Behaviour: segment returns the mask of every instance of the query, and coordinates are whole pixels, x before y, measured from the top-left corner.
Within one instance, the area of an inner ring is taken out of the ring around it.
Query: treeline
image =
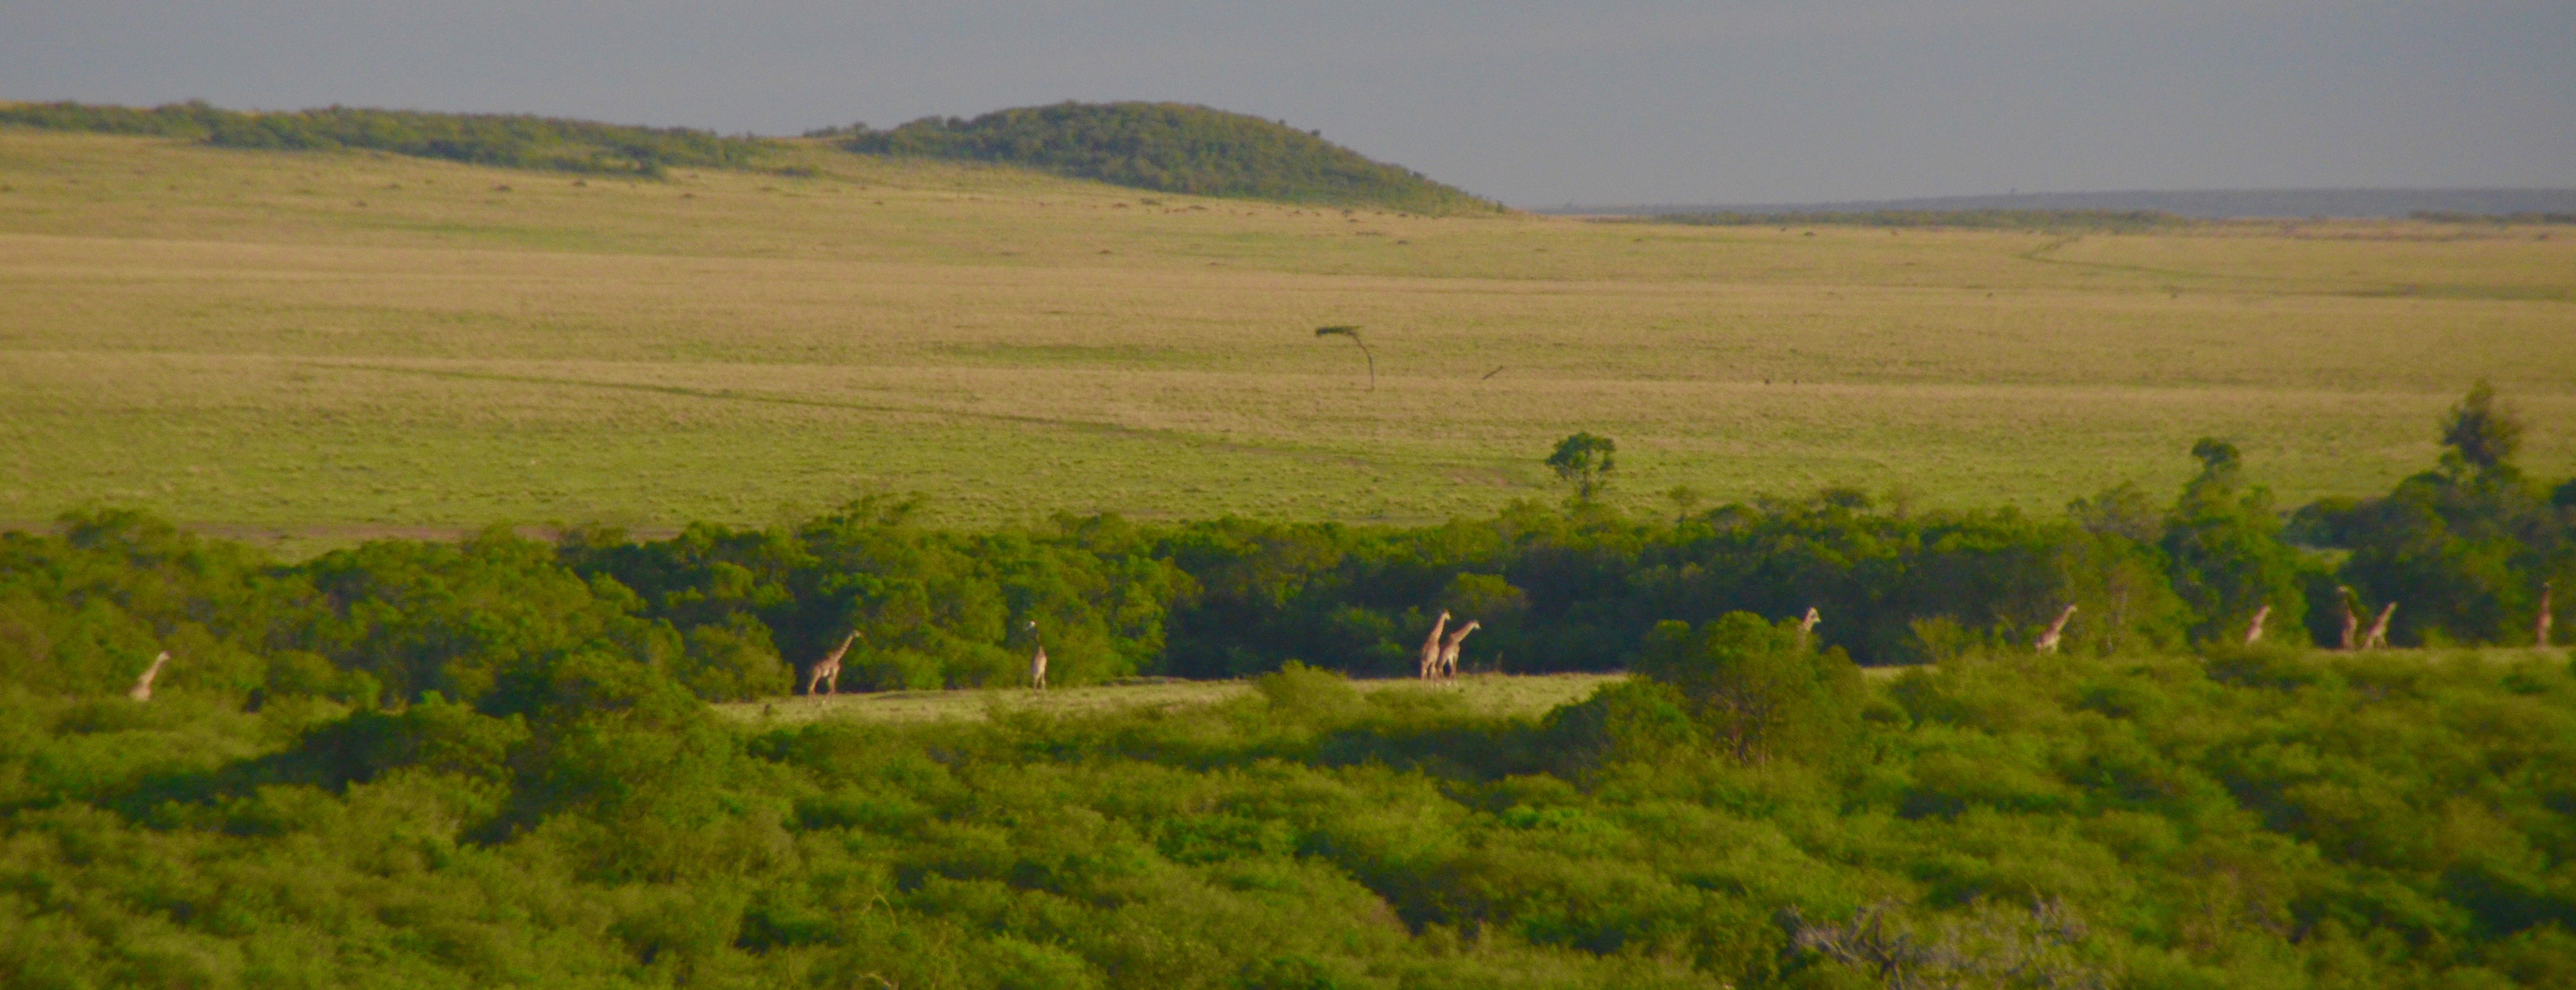
[[[1714,226],[1761,226],[1782,227],[1855,226],[1879,228],[1938,228],[2091,232],[2148,232],[2192,226],[2195,220],[2159,210],[2045,209],[1980,209],[1972,210],[1895,210],[1762,213],[1726,211],[1674,213],[1622,219],[1618,222],[1643,222]]]
[[[545,543],[497,529],[458,544],[381,541],[288,565],[127,512],[75,513],[58,536],[0,535],[0,674],[48,691],[105,691],[131,679],[160,648],[186,656],[173,681],[229,691],[318,690],[351,703],[482,699],[511,658],[606,637],[708,700],[786,695],[797,672],[855,630],[840,685],[861,691],[1019,684],[1029,652],[1043,643],[1059,686],[1145,675],[1224,679],[1275,670],[1291,661],[1366,676],[1403,675],[1437,611],[1482,623],[1463,653],[1467,669],[1522,672],[1628,669],[1655,625],[1746,612],[1781,618],[1819,609],[1818,641],[1872,665],[1922,663],[1982,650],[2025,650],[2072,605],[2058,650],[2097,656],[2241,641],[2263,613],[2262,642],[2336,647],[2393,604],[2386,640],[2401,646],[2535,643],[2545,596],[2562,630],[2576,618],[2576,481],[2545,489],[2514,467],[2522,424],[2481,384],[2446,419],[2443,462],[2374,499],[2329,499],[2283,514],[2226,442],[2199,443],[2200,472],[2167,502],[2128,484],[2076,502],[2058,519],[2004,511],[1904,511],[1848,489],[1642,520],[1581,499],[1557,509],[1526,502],[1492,518],[1410,529],[1222,520],[1141,527],[1114,516],[1060,517],[1050,525],[970,533],[916,525],[909,502],[867,499],[800,525],[755,530],[697,523],[671,539],[636,542],[613,530],[576,527]]]
[[[483,165],[596,173],[658,176],[668,167],[744,167],[771,151],[769,142],[684,128],[653,128],[524,115],[477,115],[335,107],[287,112],[239,112],[191,102],[144,109],[69,103],[0,104],[0,123],[57,130],[177,137],[229,148],[297,150],[364,149]]]
[[[860,125],[808,134],[831,139],[853,152],[1018,164],[1070,176],[1159,191],[1437,214],[1498,212],[1501,207],[1398,167],[1376,162],[1311,133],[1259,118],[1185,104],[1136,102],[1099,104],[1068,103],[1002,110],[969,119],[931,117],[879,132]]]

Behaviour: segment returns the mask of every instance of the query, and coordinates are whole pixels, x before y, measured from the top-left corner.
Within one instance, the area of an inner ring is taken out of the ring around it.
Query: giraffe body
[[[2342,621],[2339,648],[2348,652],[2359,648],[2359,619],[2354,607],[2355,603],[2355,595],[2349,587],[2340,588],[2342,603]]]
[[[1802,649],[1810,642],[1812,629],[1820,622],[1820,613],[1816,607],[1810,607],[1802,618],[1797,627],[1799,635],[1799,643]]]
[[[2273,609],[2271,605],[2265,604],[2255,613],[2250,622],[2244,640],[2244,645],[2249,646],[2255,645],[2262,637],[2266,620]]]
[[[2550,644],[2552,621],[2552,585],[2544,581],[2537,616],[2535,623],[2535,647],[2546,649]]]
[[[2361,645],[2361,649],[2383,649],[2388,647],[2386,635],[2390,620],[2398,603],[2389,602],[2382,609],[2372,624]]]
[[[1462,641],[1481,625],[1478,621],[1471,620],[1448,635],[1441,645],[1437,666],[1437,676],[1444,678],[1455,678]]]
[[[822,687],[824,693],[837,694],[837,678],[842,668],[841,660],[860,634],[853,630],[838,647],[834,649],[811,668],[806,692],[809,696],[815,694],[818,684]]]
[[[1441,661],[1444,630],[1452,613],[1444,609],[1439,614],[1421,649],[1418,660],[1418,678],[1426,680],[1434,678],[1438,673]]]
[[[170,658],[170,654],[164,650],[158,654],[149,668],[140,675],[135,684],[128,692],[129,698],[137,702],[147,702],[152,699],[153,683]]]
[[[1030,661],[1029,679],[1032,689],[1042,691],[1047,688],[1047,677],[1048,659],[1035,620],[1030,620],[1027,626],[1033,638],[1038,640]]]
[[[2036,652],[2043,654],[2054,654],[2058,650],[2064,630],[2077,610],[2077,605],[2069,603],[2054,622],[2038,639],[2035,644]]]

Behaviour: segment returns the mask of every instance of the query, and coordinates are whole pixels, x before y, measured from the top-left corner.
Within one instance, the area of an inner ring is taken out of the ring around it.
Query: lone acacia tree
[[[1559,478],[1575,486],[1577,500],[1589,503],[1607,486],[1615,466],[1614,456],[1616,445],[1610,438],[1580,432],[1562,439],[1545,463]]]
[[[1347,337],[1360,347],[1367,362],[1370,392],[1374,390],[1374,361],[1373,356],[1359,332],[1361,328],[1355,325],[1334,325],[1316,328],[1315,335],[1319,338],[1331,336]]]
[[[2482,475],[2508,464],[2520,446],[2524,425],[2514,410],[2498,401],[2492,383],[2482,379],[2476,383],[2460,403],[2452,408],[2443,425],[2442,443],[2452,450],[2443,457],[2447,463],[2456,457],[2457,463]]]

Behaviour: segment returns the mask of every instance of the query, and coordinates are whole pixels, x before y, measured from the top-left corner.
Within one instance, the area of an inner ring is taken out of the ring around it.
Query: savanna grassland
[[[1681,227],[1520,216],[1439,219],[1149,193],[1010,169],[850,156],[812,142],[755,171],[674,169],[661,181],[506,170],[373,154],[228,151],[166,139],[2,130],[0,151],[0,519],[31,522],[102,500],[237,534],[284,534],[303,549],[373,533],[454,531],[491,522],[601,519],[652,532],[693,520],[771,523],[871,492],[925,492],[933,519],[974,525],[1107,509],[1139,517],[1424,522],[1553,494],[1538,457],[1578,428],[1620,440],[1620,501],[1645,510],[1685,482],[1716,500],[1851,484],[1935,504],[2047,509],[2128,478],[2165,491],[2189,475],[2195,436],[2231,436],[2284,503],[2381,490],[2434,458],[2432,422],[2472,379],[2490,377],[2532,424],[2525,465],[2553,477],[2576,460],[2576,238],[2535,228],[2395,223],[2232,224],[2145,235]],[[1378,365],[1374,391],[1355,347],[1311,335],[1321,324],[1359,324]]]

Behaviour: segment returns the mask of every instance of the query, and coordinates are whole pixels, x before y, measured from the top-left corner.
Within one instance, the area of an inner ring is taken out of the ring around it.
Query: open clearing
[[[859,693],[718,704],[715,710],[735,720],[757,723],[794,724],[828,719],[873,722],[914,722],[987,719],[996,712],[1039,711],[1059,715],[1080,715],[1122,710],[1197,707],[1244,696],[1253,690],[1249,681],[1170,681],[1036,691],[1009,689]],[[1455,697],[1464,710],[1480,714],[1533,716],[1587,697],[1598,687],[1625,679],[1625,674],[1555,674],[1547,675],[1468,675],[1447,683],[1407,679],[1352,680],[1350,685],[1364,694],[1387,692],[1435,693]]]
[[[651,531],[690,521],[774,522],[872,492],[926,493],[933,520],[980,524],[1075,512],[1421,522],[1556,494],[1538,461],[1560,435],[1586,429],[1621,441],[1619,499],[1648,512],[1678,483],[1722,500],[1850,484],[1938,505],[2016,504],[2037,512],[2131,478],[2162,492],[2182,479],[2193,437],[2229,435],[2285,501],[2378,490],[2434,461],[2434,418],[2478,376],[2491,377],[2533,422],[2525,462],[2544,476],[2576,471],[2576,231],[2406,223],[2235,224],[2154,236],[1671,227],[1550,218],[1432,219],[1160,195],[1003,169],[875,161],[813,151],[810,178],[708,170],[654,182],[488,169],[389,156],[226,151],[155,139],[0,130],[0,520],[25,524],[87,502],[136,505],[224,533],[279,536],[295,551],[377,533],[443,532],[495,522],[604,521]],[[1379,370],[1374,392],[1354,347],[1310,333],[1328,322],[1363,325]]]
[[[1153,680],[1135,683],[1033,691],[1021,688],[877,692],[793,697],[712,705],[720,715],[743,724],[792,725],[824,720],[894,723],[987,720],[997,713],[1028,712],[1075,716],[1145,709],[1171,710],[1203,706],[1246,696],[1254,690],[1248,681]],[[1624,673],[1567,673],[1530,675],[1470,674],[1446,683],[1410,679],[1353,679],[1350,686],[1367,695],[1386,692],[1442,694],[1455,698],[1462,710],[1475,714],[1532,717],[1589,697],[1597,688],[1627,679]],[[2430,664],[2460,663],[2560,665],[2576,661],[2576,652],[2505,647],[2380,650],[2363,656]],[[1861,668],[1868,681],[1885,682],[1922,667],[1878,666]],[[2320,663],[2349,656],[2319,650],[2309,656]]]

